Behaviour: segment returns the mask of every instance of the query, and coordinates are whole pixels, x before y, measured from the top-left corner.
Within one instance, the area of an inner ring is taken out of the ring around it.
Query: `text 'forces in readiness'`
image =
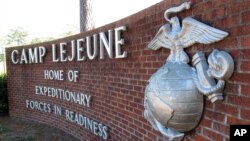
[[[65,107],[47,102],[37,101],[39,100],[26,99],[25,104],[26,102],[26,108],[31,110],[35,110],[46,113],[50,114],[54,114],[53,113],[57,116],[64,116],[66,120],[70,122],[78,125],[83,127],[88,130],[92,133],[104,139],[108,139],[108,127],[104,124],[94,120],[93,119],[83,115],[83,114],[70,110]],[[89,108],[91,107],[91,95],[80,92],[78,92],[67,90],[61,88],[57,88],[44,86],[35,86],[35,94],[41,96],[45,96],[49,98],[55,99],[59,99],[64,101],[74,103]]]
[[[124,45],[124,40],[121,36],[122,32],[126,30],[126,26],[123,26],[116,28],[113,30],[109,30],[107,31],[108,37],[108,39],[104,32],[100,32],[99,34],[96,34],[75,40],[72,40],[70,44],[71,48],[71,52],[67,51],[65,47],[69,44],[67,42],[63,42],[59,43],[59,49],[56,44],[51,44],[52,50],[52,62],[56,62],[79,61],[84,61],[87,57],[90,61],[91,60],[95,59],[98,55],[98,49],[99,51],[99,57],[100,59],[104,59],[104,51],[105,49],[109,57],[110,58],[125,58],[127,57],[127,53],[126,51],[122,51],[122,45]],[[24,49],[24,48],[20,51],[16,49],[13,50],[11,54],[11,59],[13,64],[26,64],[43,63],[47,52],[45,46],[41,46],[39,47]],[[113,40],[113,34],[115,35],[115,39]],[[98,40],[99,42],[99,49],[97,48],[98,46]],[[113,46],[113,42],[114,40],[115,46]],[[85,44],[87,46],[84,46],[84,42]],[[93,43],[91,46],[91,42]]]
[[[75,112],[71,110],[65,109],[63,111],[63,108],[57,105],[55,105],[48,103],[43,102],[35,100],[26,100],[26,108],[33,110],[36,110],[47,113],[53,113],[58,116],[63,116],[64,114],[65,119],[70,122],[78,125],[88,130],[95,135],[100,137],[106,140],[108,137],[108,127],[105,125],[88,117],[87,117],[82,114]]]

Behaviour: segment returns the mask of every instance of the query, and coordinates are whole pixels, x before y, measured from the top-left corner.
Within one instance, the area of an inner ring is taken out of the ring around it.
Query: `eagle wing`
[[[157,33],[150,43],[148,44],[147,48],[154,50],[156,50],[162,47],[172,49],[170,48],[174,45],[172,40],[165,35],[171,31],[170,24],[166,24],[162,26]]]
[[[184,19],[182,23],[182,29],[179,36],[179,39],[184,48],[188,47],[196,43],[208,44],[219,41],[226,37],[228,34],[228,33],[218,29],[212,27],[202,23],[190,17],[188,17]]]

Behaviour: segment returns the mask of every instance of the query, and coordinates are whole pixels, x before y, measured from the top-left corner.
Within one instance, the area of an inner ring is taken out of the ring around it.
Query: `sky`
[[[0,0],[0,38],[5,36],[10,33],[9,29],[13,29],[19,26],[24,28],[29,34],[29,38],[33,38],[37,37],[41,38],[52,37],[57,38],[57,36],[63,33],[70,27],[74,27],[79,29],[79,0]],[[161,1],[162,0],[93,0],[93,19],[96,27],[98,27],[123,18],[139,11]]]
[[[22,27],[28,31],[31,36],[35,37],[39,37],[54,36],[60,33],[67,24],[69,25],[78,26],[79,24],[79,7],[78,0],[0,0],[0,36],[3,36],[9,33],[9,29],[16,28],[18,26]]]

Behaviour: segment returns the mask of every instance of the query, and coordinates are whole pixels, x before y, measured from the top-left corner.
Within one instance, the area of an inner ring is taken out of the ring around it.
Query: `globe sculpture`
[[[188,131],[192,129],[196,126],[200,119],[203,109],[203,97],[196,88],[192,75],[194,72],[191,67],[186,64],[181,64],[168,62],[151,77],[150,82],[146,89],[147,101],[147,108],[151,109],[152,114],[154,115],[156,120],[162,124],[168,126],[168,128],[173,128],[180,132],[184,132]]]
[[[228,33],[204,24],[190,17],[186,17],[182,22],[182,27],[180,24],[178,17],[167,18],[169,14],[181,11],[185,9],[189,9],[191,2],[186,2],[179,6],[171,8],[165,11],[164,16],[169,23],[162,26],[158,32],[147,47],[152,50],[156,50],[163,47],[170,49],[170,53],[165,64],[152,75],[146,88],[145,92],[144,105],[145,109],[144,114],[145,118],[149,121],[153,128],[161,132],[165,136],[166,136],[171,140],[178,137],[183,138],[185,132],[189,131],[195,128],[199,122],[201,118],[203,110],[203,95],[206,95],[213,102],[223,99],[223,91],[225,83],[225,80],[229,79],[233,72],[234,68],[234,63],[232,57],[227,52],[223,51],[215,50],[209,55],[207,63],[204,53],[200,52],[197,53],[193,56],[192,61],[193,66],[189,66],[189,58],[185,52],[184,49],[196,43],[208,44],[219,41],[226,37]]]

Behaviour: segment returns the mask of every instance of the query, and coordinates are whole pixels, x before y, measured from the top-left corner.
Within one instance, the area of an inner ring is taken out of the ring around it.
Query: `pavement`
[[[9,116],[5,115],[0,115],[0,141],[81,141],[71,135],[64,132],[56,128],[47,125],[32,121],[14,118],[10,118]]]

